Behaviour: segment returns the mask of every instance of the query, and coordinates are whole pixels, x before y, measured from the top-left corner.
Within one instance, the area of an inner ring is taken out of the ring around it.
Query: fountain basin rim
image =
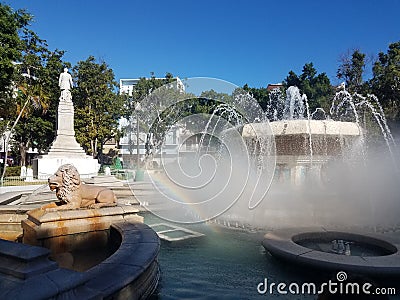
[[[300,266],[309,266],[320,269],[325,269],[337,271],[346,271],[383,276],[400,276],[400,244],[396,241],[386,236],[362,232],[355,232],[335,230],[329,230],[322,227],[312,228],[288,228],[275,230],[266,234],[262,243],[264,247],[272,256],[291,262]],[[380,256],[364,256],[366,257],[340,255],[332,253],[323,252],[304,247],[298,244],[300,239],[317,238],[325,235],[329,237],[337,236],[335,237],[361,242],[368,245],[381,247],[387,250],[392,254]]]
[[[359,136],[363,133],[360,127],[356,122],[349,122],[329,120],[285,120],[269,122],[269,126],[265,126],[265,123],[252,123],[243,125],[242,136],[245,138],[253,138],[257,135],[271,135],[278,136],[282,135],[286,136],[295,135],[308,135],[341,136]]]
[[[393,244],[381,238],[373,237],[375,236],[356,233],[352,233],[340,231],[326,231],[321,234],[321,232],[308,232],[302,233],[292,236],[292,241],[301,246],[301,241],[314,240],[318,240],[331,241],[335,239],[338,239],[364,244],[382,249],[389,253],[388,255],[392,255],[398,252],[398,248]],[[380,256],[385,256],[384,254]]]

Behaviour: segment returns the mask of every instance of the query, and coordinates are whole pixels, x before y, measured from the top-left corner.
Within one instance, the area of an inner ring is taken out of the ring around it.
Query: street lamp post
[[[6,150],[7,152],[6,147],[6,135],[4,132],[3,137],[3,150],[4,154],[3,159],[3,171],[6,167]],[[1,186],[3,186],[3,177],[1,177]]]
[[[7,135],[3,134],[3,147],[4,157],[4,161],[5,163],[6,149],[6,136]]]
[[[139,155],[140,157],[139,140],[139,120],[138,113],[136,113],[136,122],[137,126],[136,130],[137,146],[137,169],[139,169],[140,163],[140,159]]]
[[[139,170],[140,168],[140,155],[139,150],[140,152],[139,145],[139,110],[141,109],[140,102],[136,102],[135,108],[136,114],[136,134],[137,146],[136,144],[137,150],[137,165],[136,169]]]

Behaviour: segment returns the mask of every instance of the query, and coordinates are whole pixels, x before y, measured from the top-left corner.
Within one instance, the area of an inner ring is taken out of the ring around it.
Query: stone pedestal
[[[23,243],[35,246],[41,246],[49,249],[53,254],[69,252],[78,249],[90,248],[94,244],[99,246],[106,245],[108,240],[110,226],[114,223],[124,221],[139,223],[143,223],[143,217],[137,215],[138,210],[131,206],[122,206],[109,207],[97,209],[85,209],[69,210],[47,211],[40,208],[27,212],[28,218],[22,221],[23,235]]]
[[[97,175],[98,169],[98,161],[91,156],[85,154],[85,152],[75,139],[74,122],[74,109],[72,101],[60,100],[58,108],[57,131],[57,135],[49,151],[46,155],[42,155],[35,159],[33,163],[34,175],[41,179],[46,178],[53,174],[61,165],[69,163],[74,165],[83,178],[88,178]]]

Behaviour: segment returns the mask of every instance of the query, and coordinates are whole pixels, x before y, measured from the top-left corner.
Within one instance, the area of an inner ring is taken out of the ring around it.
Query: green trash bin
[[[144,171],[142,170],[136,170],[135,175],[135,181],[143,181],[144,177]]]

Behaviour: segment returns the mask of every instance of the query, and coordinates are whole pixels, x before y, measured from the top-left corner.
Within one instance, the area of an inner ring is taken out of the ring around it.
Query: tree
[[[75,106],[75,127],[77,140],[89,154],[95,156],[102,153],[103,145],[110,139],[119,135],[119,131],[118,127],[120,118],[124,113],[124,98],[118,95],[116,91],[117,84],[115,81],[114,71],[103,61],[97,63],[95,57],[90,56],[84,61],[79,61],[73,69],[73,76],[76,87],[73,91],[73,99]]]
[[[268,112],[270,99],[269,98],[269,93],[267,89],[267,88],[260,87],[262,88],[251,88],[246,83],[243,87],[243,90],[247,91],[260,105],[263,110]]]
[[[151,76],[150,78],[141,77],[138,82],[134,87],[132,92],[132,96],[128,97],[128,100],[126,113],[126,117],[129,118],[129,117],[135,109],[136,103],[141,101],[152,92],[165,85],[173,82],[177,79],[174,79],[172,74],[169,72],[166,73],[165,78],[157,78],[154,76],[154,72],[150,72]]]
[[[13,98],[13,87],[12,83],[15,75],[15,63],[21,59],[22,55],[23,43],[19,34],[21,30],[27,26],[32,17],[32,16],[23,10],[12,11],[12,8],[7,5],[0,3],[0,86],[0,129],[3,133],[15,116],[16,107]]]
[[[376,61],[373,66],[373,77],[370,81],[371,90],[379,99],[383,107],[384,107],[386,116],[392,120],[400,120],[400,41],[395,43],[390,44],[387,53],[380,52]]]
[[[32,16],[23,10],[18,10],[14,12],[10,6],[0,3],[0,81],[0,92],[2,95],[3,110],[5,108],[4,93],[8,94],[12,92],[12,82],[14,78],[15,72],[14,64],[20,60],[22,56],[22,52],[24,44],[20,37],[19,32],[27,26],[32,18]]]
[[[156,78],[151,71],[151,78],[146,78],[142,77],[134,87],[131,96],[127,95],[126,110],[125,118],[128,120],[129,124],[125,129],[132,132],[139,126],[139,131],[152,133],[152,141],[147,140],[143,142],[148,143],[152,142],[156,151],[161,144],[164,136],[167,132],[170,126],[178,120],[183,113],[189,113],[189,106],[185,106],[188,104],[177,103],[186,96],[178,86],[177,80],[171,73],[167,72],[164,78]],[[147,107],[137,106],[137,104],[142,102],[146,97],[147,103],[152,107]],[[131,140],[130,149],[134,150],[134,142]],[[170,101],[178,105],[166,106]],[[139,120],[139,124],[136,123],[136,116]],[[151,137],[147,135],[147,139]]]
[[[26,64],[26,61],[19,66],[26,66],[24,75],[19,82],[19,96],[15,99],[22,104],[30,98],[20,121],[16,126],[13,132],[13,147],[17,148],[20,155],[20,165],[26,165],[26,153],[29,147],[36,148],[39,153],[47,151],[55,137],[56,128],[56,116],[60,91],[59,91],[57,78],[64,64],[61,59],[63,55],[63,51],[56,50],[55,52],[42,51],[40,63],[36,64]],[[35,71],[34,75],[29,71],[32,67]]]
[[[317,108],[322,108],[326,110],[329,108],[330,102],[334,92],[329,79],[325,73],[321,73],[317,75],[317,72],[312,63],[308,63],[303,66],[302,74],[300,76],[296,75],[293,71],[290,71],[289,74],[284,81],[284,85],[286,88],[290,86],[297,86],[302,93],[307,95],[308,103],[309,101],[310,112],[314,111]]]
[[[14,13],[9,7],[0,4],[1,20],[7,19],[8,23],[0,22],[1,30],[0,37],[3,43],[7,45],[1,52],[0,65],[5,65],[7,60],[12,60],[13,69],[8,72],[4,72],[4,68],[0,70],[3,80],[8,73],[9,85],[2,90],[2,96],[0,116],[11,130],[13,151],[19,153],[20,165],[26,165],[26,153],[29,147],[36,147],[39,151],[47,149],[54,137],[55,109],[51,102],[55,97],[54,85],[48,83],[54,79],[48,76],[53,76],[54,70],[50,72],[52,63],[56,60],[61,61],[60,59],[63,53],[57,50],[51,53],[45,40],[40,39],[36,33],[28,28],[29,22],[34,18],[21,9]],[[8,52],[7,47],[14,47],[12,56],[4,57]],[[52,109],[52,117],[45,115]],[[4,131],[6,126],[2,126]]]
[[[15,123],[15,131],[12,132],[13,136],[13,146],[19,150],[20,158],[20,166],[26,166],[26,153],[30,146],[33,146],[33,141],[39,132],[41,126],[44,120],[39,120],[41,116],[36,114],[39,110],[41,114],[46,112],[49,105],[49,99],[48,95],[44,89],[43,78],[42,73],[46,62],[46,58],[49,53],[46,42],[38,37],[37,34],[27,28],[24,28],[22,37],[23,45],[22,58],[16,69],[18,71],[15,77],[15,86],[19,92],[16,98],[17,110],[18,115],[21,119],[19,123]],[[30,131],[26,126],[28,125],[33,126]],[[31,121],[38,120],[38,125]],[[37,126],[37,130],[31,130]]]
[[[366,88],[363,85],[363,75],[365,68],[365,59],[366,55],[362,53],[358,50],[354,50],[352,54],[343,55],[341,59],[341,63],[337,71],[337,78],[345,81],[347,90],[351,92],[355,92],[360,93]]]

